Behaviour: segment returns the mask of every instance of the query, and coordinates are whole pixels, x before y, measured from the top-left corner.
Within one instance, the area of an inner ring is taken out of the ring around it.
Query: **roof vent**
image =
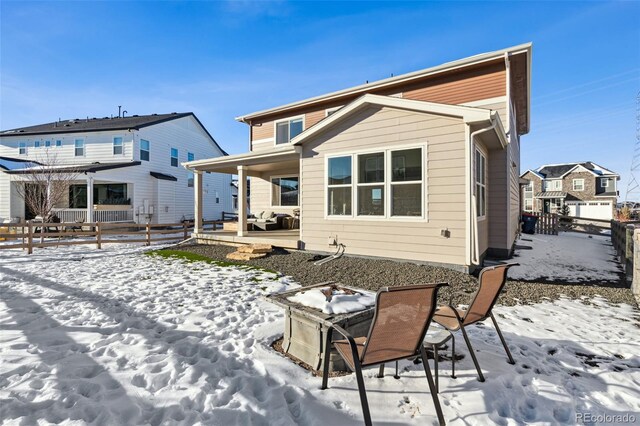
[[[66,123],[68,124],[63,125],[66,127],[70,127],[70,124]]]
[[[139,117],[137,116],[139,115],[136,114],[132,115],[132,117]]]
[[[152,116],[156,116],[159,114],[153,113]]]
[[[178,113],[176,112],[172,112],[173,113],[170,113],[174,115]]]

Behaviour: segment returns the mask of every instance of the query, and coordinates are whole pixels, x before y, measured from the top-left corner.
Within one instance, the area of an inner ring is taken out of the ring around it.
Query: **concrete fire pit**
[[[325,313],[320,310],[289,299],[313,289],[332,288],[341,292],[361,294],[368,293],[364,290],[346,286],[333,282],[325,282],[267,296],[266,300],[284,308],[286,313],[283,346],[284,352],[308,364],[315,370],[319,370],[322,366],[326,332],[332,325],[339,325],[354,336],[365,336],[370,326],[374,312],[374,306],[363,307],[364,309],[355,312],[341,313]],[[347,371],[348,369],[346,365],[335,349],[331,350],[331,370],[336,371]],[[329,292],[325,291],[330,299]]]

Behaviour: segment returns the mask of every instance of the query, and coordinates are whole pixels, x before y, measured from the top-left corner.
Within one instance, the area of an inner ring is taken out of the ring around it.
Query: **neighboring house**
[[[374,82],[242,116],[236,119],[250,126],[250,153],[185,163],[197,176],[206,171],[238,174],[240,184],[239,193],[244,193],[243,177],[251,176],[251,209],[253,213],[267,212],[294,215],[299,211],[299,229],[289,229],[290,239],[279,244],[314,251],[333,251],[336,243],[345,245],[347,254],[394,258],[445,265],[463,270],[474,270],[487,254],[508,258],[512,251],[517,232],[520,209],[519,188],[520,136],[529,132],[531,43],[479,55],[427,69]],[[269,232],[248,232],[242,215],[233,242],[249,242],[267,238]],[[197,230],[194,236],[199,240],[229,240],[229,236]]]
[[[29,211],[16,189],[19,180],[29,179],[34,162],[55,158],[55,162],[69,167],[78,173],[77,182],[69,187],[68,198],[54,210],[63,221],[127,221],[161,223],[175,223],[183,219],[193,219],[193,173],[183,168],[181,162],[227,155],[192,112],[136,116],[77,119],[8,130],[0,131],[0,218],[31,219],[35,214]],[[231,176],[216,173],[204,176],[204,214],[207,219],[219,219],[222,211],[231,210]]]
[[[232,199],[232,212],[238,214],[238,182],[236,178],[234,178],[231,183]],[[246,214],[250,214],[250,180],[247,180],[247,193],[246,200],[247,198],[247,203],[245,211]]]
[[[619,175],[593,162],[580,162],[545,165],[533,170],[528,170],[520,176],[528,182],[522,186],[522,210],[526,212],[547,213],[557,213],[565,204],[569,207],[571,216],[599,219],[612,219],[616,206],[618,194],[617,182],[620,178]]]

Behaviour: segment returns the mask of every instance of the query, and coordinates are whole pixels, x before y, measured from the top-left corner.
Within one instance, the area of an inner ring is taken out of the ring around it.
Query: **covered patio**
[[[203,230],[203,198],[202,177],[205,172],[223,173],[237,175],[238,188],[237,205],[238,212],[244,212],[248,211],[247,188],[247,178],[252,177],[259,181],[264,181],[260,194],[256,195],[256,188],[252,187],[252,196],[265,198],[264,204],[270,206],[275,213],[283,213],[291,210],[291,206],[282,206],[274,205],[271,192],[266,192],[265,187],[270,186],[271,179],[284,173],[299,175],[299,170],[301,147],[288,145],[266,151],[262,151],[195,161],[183,163],[185,167],[194,172],[195,210],[195,227],[192,235],[199,243],[230,243],[239,244],[264,243],[279,247],[296,249],[301,248],[300,229],[277,229],[265,231],[251,230],[248,219],[246,214],[238,214],[237,229],[232,230],[228,229],[208,231]]]

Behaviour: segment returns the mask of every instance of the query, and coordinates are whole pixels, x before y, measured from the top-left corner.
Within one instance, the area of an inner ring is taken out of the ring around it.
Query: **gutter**
[[[471,208],[468,213],[472,215],[470,223],[471,225],[471,242],[470,246],[471,252],[471,263],[474,265],[479,265],[478,225],[477,202],[475,191],[475,173],[469,173],[470,177],[469,183],[471,190]],[[498,121],[491,117],[491,125],[482,129],[477,130],[471,133],[469,137],[471,160],[469,168],[471,172],[473,168],[472,164],[475,159],[475,137],[480,134],[496,129]]]

